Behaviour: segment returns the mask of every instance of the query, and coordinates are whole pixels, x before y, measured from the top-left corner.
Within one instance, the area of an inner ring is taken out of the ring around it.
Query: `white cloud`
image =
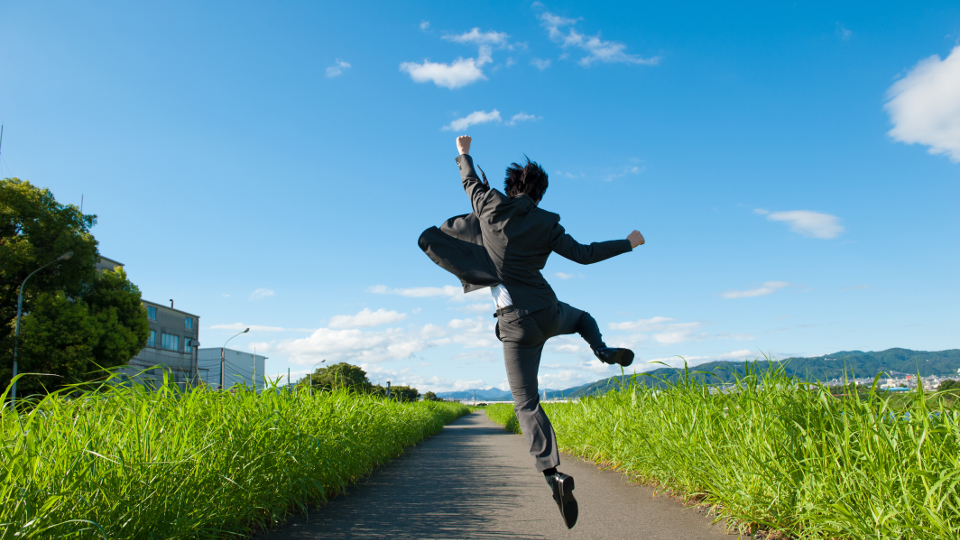
[[[263,288],[257,288],[250,296],[251,300],[261,299],[269,297],[274,296],[274,291],[269,289]]]
[[[887,94],[888,100],[885,107],[894,126],[888,133],[894,140],[910,144],[918,143],[929,147],[930,154],[945,154],[954,162],[960,162],[960,44],[942,61],[936,54],[917,63],[905,77],[892,85]]]
[[[569,279],[574,278],[575,276],[571,274],[567,274],[562,272],[558,272],[554,274],[554,275],[560,279],[566,280]]]
[[[507,33],[493,31],[485,32],[481,32],[479,28],[475,27],[468,32],[461,34],[443,36],[442,39],[463,44],[473,44],[479,46],[494,46],[500,48],[504,48],[509,46],[508,40],[509,36]]]
[[[467,348],[486,348],[499,347],[500,343],[495,336],[495,323],[491,318],[479,316],[471,319],[453,319],[448,323],[448,327],[454,331],[453,335],[450,339],[451,342],[459,344]]]
[[[769,281],[764,283],[762,287],[750,290],[738,291],[733,290],[722,293],[721,297],[728,299],[748,298],[767,295],[771,294],[780,289],[789,286],[790,282],[774,281]]]
[[[774,212],[766,214],[767,220],[784,222],[788,224],[791,231],[796,232],[804,236],[825,239],[831,239],[836,237],[844,231],[844,227],[840,223],[840,218],[829,214],[806,210],[797,210],[793,211]],[[755,213],[763,213],[755,210]]]
[[[431,341],[437,334],[437,327],[428,325],[417,331],[408,331],[398,328],[391,328],[380,331],[364,331],[357,329],[340,329],[322,328],[315,331],[308,337],[300,339],[286,340],[274,346],[273,350],[288,357],[291,362],[302,365],[311,365],[325,358],[329,364],[343,361],[356,362],[361,361],[374,363],[395,359],[408,358],[434,345]]]
[[[758,208],[753,210],[753,213],[760,215],[767,215],[771,212],[765,209]]]
[[[420,30],[423,31],[428,31],[430,27],[430,22],[425,20],[423,20],[419,25]]]
[[[462,131],[470,126],[490,122],[501,122],[501,117],[498,110],[494,109],[490,112],[482,111],[476,111],[465,117],[454,120],[448,125],[443,127],[442,130],[453,131]]]
[[[350,64],[344,61],[337,59],[334,65],[326,68],[326,77],[333,78],[341,75],[345,70],[350,68],[352,66]]]
[[[552,61],[548,59],[541,59],[535,58],[531,60],[531,65],[536,66],[539,70],[543,71],[550,67]]]
[[[390,324],[404,320],[406,318],[406,314],[393,311],[387,311],[381,308],[376,311],[372,311],[366,307],[354,316],[344,315],[333,316],[328,326],[331,328],[350,328],[371,327],[386,324]]]
[[[657,316],[649,319],[641,319],[634,321],[619,323],[612,323],[609,325],[611,329],[620,330],[629,330],[643,332],[648,332],[657,329],[662,328],[664,324],[674,320],[671,318]]]
[[[534,121],[543,119],[534,115],[530,115],[523,113],[519,113],[514,115],[506,125],[514,125],[519,122],[528,121]]]
[[[457,60],[449,64],[431,62],[425,59],[423,63],[405,62],[400,65],[401,71],[407,72],[416,83],[433,82],[438,86],[454,89],[471,84],[479,80],[488,80],[480,68],[487,62],[479,61],[473,58],[458,58]]]
[[[615,336],[608,340],[609,346],[633,347],[638,343],[651,339],[659,345],[672,345],[689,341],[703,341],[713,339],[750,340],[754,337],[749,335],[724,333],[709,334],[701,330],[705,324],[698,322],[674,323],[672,318],[658,317],[618,323],[610,323],[609,327],[613,330],[627,330],[635,333],[625,336]]]
[[[579,48],[587,53],[578,63],[582,66],[588,67],[597,62],[610,63],[623,63],[649,65],[656,65],[659,61],[659,57],[647,58],[626,53],[626,45],[621,43],[601,40],[599,32],[596,36],[587,36],[576,31],[572,26],[580,20],[561,17],[547,12],[539,15],[542,26],[546,29],[551,40],[558,43],[564,48],[572,46]]]
[[[508,41],[509,36],[505,33],[492,31],[482,33],[478,28],[474,28],[467,33],[443,36],[442,39],[458,43],[478,46],[478,53],[476,58],[459,58],[449,64],[433,62],[426,58],[422,63],[410,62],[403,62],[400,66],[400,70],[409,74],[414,82],[432,82],[438,86],[454,89],[462,87],[487,78],[482,69],[483,66],[492,62],[492,52],[494,48],[512,48]],[[425,29],[421,22],[421,30]]]
[[[470,304],[461,308],[466,311],[488,314],[495,311],[495,305],[491,298],[489,302],[477,303]]]
[[[447,297],[453,300],[462,301],[467,299],[468,295],[464,294],[462,288],[452,286],[436,287],[419,287],[391,289],[383,285],[376,285],[368,289],[368,292],[379,294],[388,294],[414,298],[443,297]],[[484,291],[481,289],[471,294],[475,294]]]

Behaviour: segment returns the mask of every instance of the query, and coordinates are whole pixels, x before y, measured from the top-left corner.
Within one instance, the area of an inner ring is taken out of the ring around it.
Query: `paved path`
[[[257,540],[349,539],[356,540],[393,538],[408,539],[492,540],[497,539],[644,539],[655,540],[734,539],[699,512],[665,496],[653,497],[653,489],[627,484],[619,473],[598,470],[596,466],[564,454],[560,470],[575,477],[580,512],[579,523],[571,530],[566,529],[542,475],[534,469],[523,438],[507,432],[479,411],[461,418],[446,427],[440,434],[412,448],[365,480],[306,516],[293,517],[281,528],[258,535]]]

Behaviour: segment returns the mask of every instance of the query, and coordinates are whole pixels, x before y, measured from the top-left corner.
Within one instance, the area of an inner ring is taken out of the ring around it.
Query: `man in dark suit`
[[[504,195],[478,176],[469,153],[471,137],[462,136],[457,139],[459,154],[457,160],[464,188],[471,201],[473,213],[450,219],[439,228],[433,227],[421,234],[419,245],[431,259],[461,279],[465,292],[490,286],[496,305],[496,334],[503,344],[505,365],[519,423],[538,468],[544,475],[569,529],[577,522],[578,506],[572,494],[574,479],[556,470],[560,462],[555,434],[548,418],[540,406],[537,375],[544,342],[557,335],[579,333],[602,362],[630,366],[635,354],[629,350],[605,346],[595,319],[585,312],[560,302],[540,272],[552,252],[582,264],[592,264],[629,251],[645,242],[642,235],[635,230],[624,239],[583,245],[575,241],[559,223],[559,216],[537,207],[548,186],[548,176],[539,165],[528,160],[524,165],[512,164],[507,170]]]

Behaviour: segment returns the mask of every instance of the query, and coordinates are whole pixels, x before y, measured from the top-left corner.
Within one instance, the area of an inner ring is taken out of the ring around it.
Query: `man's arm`
[[[456,142],[458,150],[460,154],[456,159],[461,173],[461,177],[464,189],[470,198],[472,207],[475,212],[479,215],[487,194],[489,191],[489,186],[484,182],[480,180],[473,163],[472,159],[469,154],[471,143],[471,137],[463,135],[457,138]]]
[[[551,239],[551,250],[568,259],[581,264],[590,264],[602,261],[623,253],[628,252],[644,243],[644,239],[638,231],[634,231],[628,235],[627,239],[602,242],[595,242],[588,245],[580,244],[567,233],[558,222],[554,228]]]

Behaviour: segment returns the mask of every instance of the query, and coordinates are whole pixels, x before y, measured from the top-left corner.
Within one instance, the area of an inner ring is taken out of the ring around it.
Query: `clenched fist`
[[[630,241],[632,249],[644,244],[645,240],[641,233],[635,230],[629,234],[627,238]]]
[[[466,135],[461,135],[456,140],[457,147],[460,155],[469,154],[471,143],[471,137]]]

